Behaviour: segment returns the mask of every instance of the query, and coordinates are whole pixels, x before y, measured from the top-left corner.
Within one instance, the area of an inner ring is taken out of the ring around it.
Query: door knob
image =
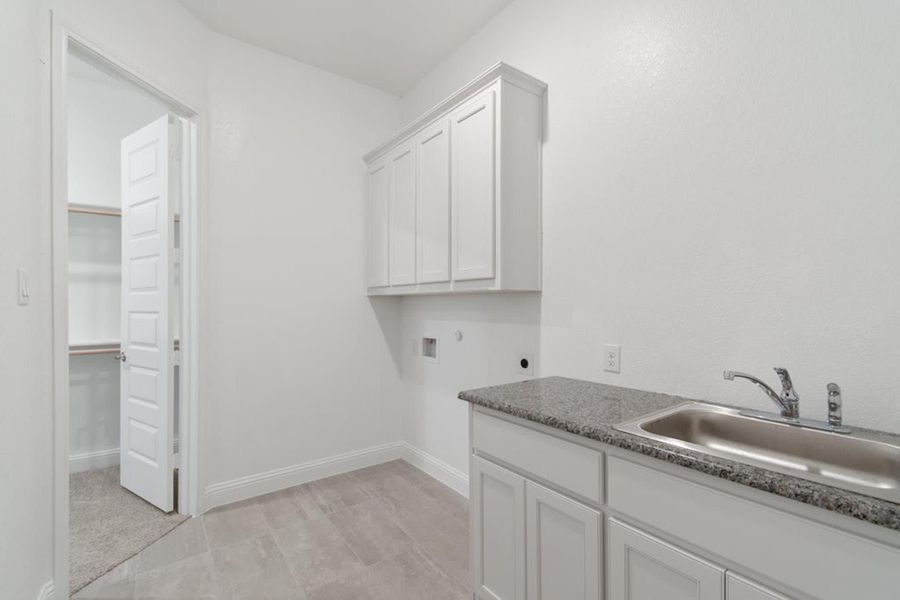
[[[121,362],[125,362],[127,357],[125,353],[120,351],[121,352],[117,352],[114,356],[115,359],[121,361]]]

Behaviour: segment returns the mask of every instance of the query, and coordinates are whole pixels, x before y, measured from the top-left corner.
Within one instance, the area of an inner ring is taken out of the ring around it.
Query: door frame
[[[66,78],[70,53],[139,87],[166,105],[171,113],[182,119],[182,156],[187,165],[183,182],[180,213],[181,227],[181,310],[179,390],[179,477],[177,489],[179,513],[196,516],[200,513],[200,495],[198,466],[199,410],[199,266],[199,135],[200,111],[142,75],[66,25],[56,12],[51,11],[50,127],[49,131],[52,263],[53,459],[53,512],[54,582],[60,593],[69,594],[69,427],[68,238]]]

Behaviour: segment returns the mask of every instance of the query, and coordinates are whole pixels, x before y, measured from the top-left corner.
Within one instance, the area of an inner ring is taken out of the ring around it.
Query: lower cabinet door
[[[614,519],[610,519],[608,531],[609,574],[611,600],[724,600],[724,570],[684,551],[679,548]]]
[[[726,575],[726,596],[727,600],[790,600],[785,596],[774,592],[763,587],[756,583],[729,572]]]
[[[472,456],[470,486],[472,521],[472,574],[475,597],[480,600],[525,600],[525,478],[476,456]]]
[[[527,545],[527,568],[528,600],[600,600],[602,587],[602,529],[600,513],[592,509],[533,482],[526,481]]]

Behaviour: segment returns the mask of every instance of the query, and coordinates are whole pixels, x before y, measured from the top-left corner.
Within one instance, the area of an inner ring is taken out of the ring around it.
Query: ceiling
[[[191,12],[213,30],[397,95],[407,90],[510,2],[505,0],[178,0]]]

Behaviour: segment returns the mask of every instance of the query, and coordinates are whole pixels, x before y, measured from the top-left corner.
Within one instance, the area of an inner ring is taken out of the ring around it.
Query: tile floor
[[[74,598],[157,599],[180,599],[405,600],[454,600],[467,598],[468,566],[468,511],[465,499],[404,461],[395,461],[218,508],[197,519],[192,519],[80,591]]]

